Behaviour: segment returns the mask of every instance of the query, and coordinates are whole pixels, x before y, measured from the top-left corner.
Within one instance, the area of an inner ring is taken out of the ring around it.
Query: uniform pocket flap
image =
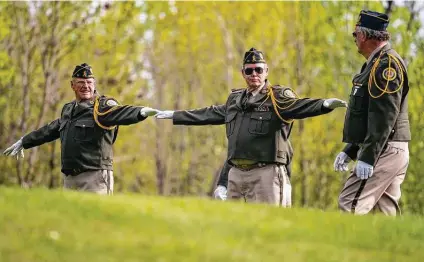
[[[226,115],[225,120],[226,123],[230,122],[234,119],[237,114],[237,112],[236,112],[234,113],[233,113]]]
[[[94,126],[94,121],[92,120],[78,120],[75,125],[76,127],[89,128],[93,128]]]
[[[262,120],[270,120],[272,115],[272,113],[270,112],[256,112],[251,114],[251,119]]]

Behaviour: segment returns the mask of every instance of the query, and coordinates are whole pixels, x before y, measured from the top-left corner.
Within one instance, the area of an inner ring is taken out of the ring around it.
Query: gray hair
[[[390,38],[390,33],[386,31],[379,31],[363,27],[359,26],[358,27],[358,31],[365,35],[366,39],[382,41],[388,41]]]

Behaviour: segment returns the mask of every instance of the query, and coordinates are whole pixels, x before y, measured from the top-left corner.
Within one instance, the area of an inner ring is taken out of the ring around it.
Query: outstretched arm
[[[162,119],[173,119],[173,124],[176,125],[220,125],[225,123],[226,105],[219,105],[217,106],[212,106],[200,109],[191,110],[169,111],[162,111],[157,114],[155,118]]]
[[[94,109],[94,117],[98,125],[102,127],[109,127],[117,125],[129,125],[137,123],[144,120],[149,116],[154,115],[160,111],[158,110],[147,107],[139,106],[121,105],[113,98],[103,96],[96,99]]]
[[[276,88],[272,90],[272,93],[270,93],[274,108],[279,114],[282,118],[289,121],[291,119],[301,119],[320,115],[325,114],[330,112],[334,109],[338,107],[347,107],[347,103],[344,101],[336,98],[324,99],[298,98],[293,91],[289,88],[285,87],[286,88]]]
[[[26,135],[22,138],[22,145],[24,149],[26,149],[41,145],[45,143],[50,142],[59,138],[60,136],[60,119],[56,119],[48,124]]]
[[[177,111],[174,113],[173,120],[174,125],[220,125],[225,123],[225,119],[226,107],[225,105],[219,105],[217,106],[212,106],[200,109],[185,111]]]
[[[3,154],[7,155],[16,156],[18,160],[20,157],[24,157],[23,149],[26,149],[41,145],[45,143],[50,142],[60,137],[60,119],[56,119],[50,123],[26,135],[20,139],[11,146],[4,151]]]

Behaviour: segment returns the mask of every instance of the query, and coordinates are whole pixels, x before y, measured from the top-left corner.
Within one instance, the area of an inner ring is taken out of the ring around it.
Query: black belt
[[[67,176],[76,176],[84,172],[90,171],[90,170],[79,168],[75,169],[70,169],[62,170],[62,174],[63,173]]]

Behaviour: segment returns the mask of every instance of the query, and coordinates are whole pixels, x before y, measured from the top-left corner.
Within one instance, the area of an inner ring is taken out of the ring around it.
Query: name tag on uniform
[[[269,107],[265,106],[261,106],[253,109],[255,110],[253,111],[260,112],[266,112],[270,111]]]

